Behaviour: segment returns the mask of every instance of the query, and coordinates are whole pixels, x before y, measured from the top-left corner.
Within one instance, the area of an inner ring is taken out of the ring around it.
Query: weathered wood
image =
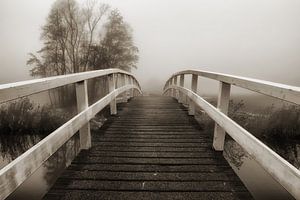
[[[300,199],[300,171],[259,140],[250,133],[235,122],[226,115],[220,111],[197,94],[189,89],[180,86],[176,88],[180,90],[185,94],[200,107],[217,123],[238,143],[274,178],[292,195],[297,199]],[[166,90],[170,89],[175,86],[173,86]]]
[[[193,92],[197,93],[198,77],[198,76],[193,74],[192,77],[191,83],[191,87],[192,91],[195,91]],[[195,105],[193,101],[189,101],[189,115],[194,115],[195,113]]]
[[[112,74],[108,76],[109,90],[109,92],[113,92],[116,88],[116,78],[115,74]],[[117,107],[116,98],[115,99],[114,97],[110,103],[110,111],[111,115],[113,115],[117,114]]]
[[[127,81],[126,76],[125,74],[121,74],[121,85],[124,86],[127,84],[126,79]],[[122,96],[122,102],[127,102],[127,91],[123,93]]]
[[[179,91],[179,103],[181,103],[185,104],[186,102],[184,100],[184,94],[183,93]],[[184,78],[185,78],[184,74],[182,74],[178,77],[180,77],[179,85],[182,87],[184,87]]]
[[[66,142],[83,126],[93,117],[101,110],[111,102],[116,96],[129,89],[134,88],[140,91],[139,87],[134,85],[128,85],[117,89],[107,95],[92,105],[75,116],[70,120],[49,135],[10,163],[0,170],[0,199],[4,199],[11,193],[31,175],[35,171],[52,155]]]
[[[176,99],[178,99],[178,93],[176,89],[174,89],[173,92],[173,97]],[[174,76],[173,81],[174,86],[177,86],[177,81],[178,77],[176,76]]]
[[[59,198],[64,199],[74,198],[80,190],[80,199],[172,199],[190,199],[200,197],[204,199],[220,199],[224,200],[235,199],[253,199],[224,158],[221,153],[213,151],[211,147],[212,143],[211,136],[206,132],[200,132],[196,120],[187,116],[187,110],[170,97],[148,96],[135,98],[127,104],[120,104],[118,116],[109,118],[101,129],[93,133],[93,146],[90,150],[81,152],[78,156],[60,177],[50,190],[45,199]],[[161,122],[172,123],[182,122],[184,118],[189,123],[181,124],[183,131],[180,137],[174,133],[169,131],[173,125],[161,125]],[[141,130],[159,126],[162,131],[151,130],[151,134],[155,134],[159,136],[143,137],[145,132],[134,132],[135,127]],[[144,125],[138,124],[135,119],[131,120],[131,116],[137,116]],[[119,131],[118,137],[112,137],[117,131],[110,132],[110,128]],[[188,136],[189,130],[193,130],[194,134],[192,140]],[[150,192],[158,194],[156,197],[148,196]],[[124,191],[130,192],[131,196],[124,196]],[[172,134],[165,139],[165,132]],[[173,116],[181,116],[176,121]],[[224,196],[223,191],[231,194]],[[123,130],[131,130],[126,134]],[[205,142],[204,146],[197,142]],[[203,195],[192,196],[196,193]],[[106,191],[112,191],[109,195]]]
[[[251,78],[220,73],[206,71],[200,70],[184,70],[186,71],[182,71],[178,72],[171,76],[171,78],[176,75],[187,74],[193,74],[216,80],[241,87],[247,89],[263,94],[277,98],[297,104],[300,104],[300,87],[287,85],[268,81]]]
[[[45,78],[18,82],[5,84],[0,85],[0,103],[1,103],[22,97],[37,93],[69,84],[70,84],[93,78],[104,76],[115,73],[127,74],[128,76],[132,76],[131,74],[125,71],[117,69],[106,69],[104,70],[98,70],[85,72],[77,73],[66,75],[57,76]]]
[[[76,91],[77,105],[77,109],[78,113],[79,113],[88,108],[88,99],[87,82],[85,79],[84,81],[78,82],[76,84]],[[91,141],[90,124],[88,121],[86,124],[81,127],[79,131],[80,141],[80,148],[83,149],[89,149],[91,146]]]
[[[227,83],[221,82],[220,81],[219,86],[218,102],[217,106],[218,110],[219,110],[227,116],[229,103],[230,97],[230,89],[231,85]],[[223,151],[224,147],[225,135],[226,133],[223,128],[216,123],[215,124],[214,134],[213,143],[213,148],[217,151]]]
[[[129,84],[133,84],[133,80],[129,75],[128,78]],[[129,98],[133,97],[133,90],[129,90]]]

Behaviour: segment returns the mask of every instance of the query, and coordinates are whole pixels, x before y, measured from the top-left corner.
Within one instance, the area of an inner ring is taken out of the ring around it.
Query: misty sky
[[[294,0],[110,0],[101,1],[109,4],[113,7],[118,8],[126,20],[133,28],[135,42],[140,51],[140,60],[138,64],[138,69],[134,72],[145,90],[151,87],[160,89],[165,80],[174,72],[182,69],[193,68],[234,74],[300,86],[300,0]],[[32,78],[28,74],[29,67],[25,65],[29,53],[37,51],[41,46],[40,36],[41,26],[45,23],[45,19],[54,0],[0,0],[0,65],[1,69],[0,78],[0,83],[5,83]]]

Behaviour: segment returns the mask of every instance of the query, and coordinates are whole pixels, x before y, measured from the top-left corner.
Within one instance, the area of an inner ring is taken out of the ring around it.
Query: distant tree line
[[[36,77],[46,77],[87,71],[92,70],[112,68],[119,68],[130,72],[132,68],[136,68],[136,64],[138,60],[138,49],[134,44],[132,34],[132,30],[128,24],[124,21],[122,16],[117,9],[111,9],[109,5],[99,3],[94,0],[87,0],[80,6],[76,0],[57,0],[53,5],[48,15],[46,22],[42,27],[41,39],[43,42],[43,46],[36,54],[30,53],[30,57],[26,63],[32,67],[30,74]],[[56,101],[63,105],[68,103],[70,99],[74,97],[74,91],[67,86],[59,88],[59,91],[54,92],[51,97],[51,91],[49,94],[51,101]],[[92,94],[97,89],[94,82],[90,93]],[[105,85],[105,81],[102,81],[102,85]]]

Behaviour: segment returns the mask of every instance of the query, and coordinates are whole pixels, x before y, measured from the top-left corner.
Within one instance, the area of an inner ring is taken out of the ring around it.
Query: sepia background
[[[186,1],[178,0],[151,1],[143,0],[106,0],[101,2],[108,3],[113,7],[118,8],[126,20],[132,27],[135,44],[139,49],[139,56],[138,69],[134,71],[141,83],[144,90],[152,92],[161,92],[162,84],[172,73],[181,69],[193,68],[228,73],[295,85],[300,85],[299,73],[300,69],[300,2],[296,0],[249,0],[245,1],[231,0],[227,1],[221,0],[190,0]],[[1,0],[0,5],[0,62],[1,66],[0,83],[4,83],[22,80],[30,79],[26,62],[29,52],[34,52],[41,47],[40,35],[41,27],[44,23],[50,8],[54,0],[37,1],[33,0]]]

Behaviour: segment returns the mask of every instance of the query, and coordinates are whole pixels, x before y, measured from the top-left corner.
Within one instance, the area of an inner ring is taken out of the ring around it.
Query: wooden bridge
[[[16,159],[0,170],[0,199],[5,199],[27,179],[52,155],[75,134],[79,131],[81,151],[71,164],[61,175],[44,198],[49,199],[252,199],[250,194],[222,156],[225,136],[225,132],[244,148],[256,161],[296,199],[300,199],[300,173],[297,169],[244,129],[227,116],[230,93],[230,86],[234,85],[300,105],[300,88],[266,81],[217,73],[195,70],[181,71],[171,76],[164,88],[164,96],[141,96],[142,92],[138,82],[132,74],[116,69],[108,69],[20,82],[0,85],[0,103],[5,102],[32,94],[70,84],[76,84],[78,114]],[[220,81],[220,87],[217,109],[197,94],[198,78],[200,76]],[[94,104],[88,106],[87,80],[105,76],[109,79],[109,93]],[[196,107],[201,107],[216,123],[214,133],[209,134],[201,129],[193,117]],[[112,115],[106,123],[98,130],[91,134],[89,121],[108,104]],[[116,101],[117,97],[126,101],[131,98],[130,102],[121,104],[117,107]],[[191,76],[191,89],[185,87],[188,76]]]

